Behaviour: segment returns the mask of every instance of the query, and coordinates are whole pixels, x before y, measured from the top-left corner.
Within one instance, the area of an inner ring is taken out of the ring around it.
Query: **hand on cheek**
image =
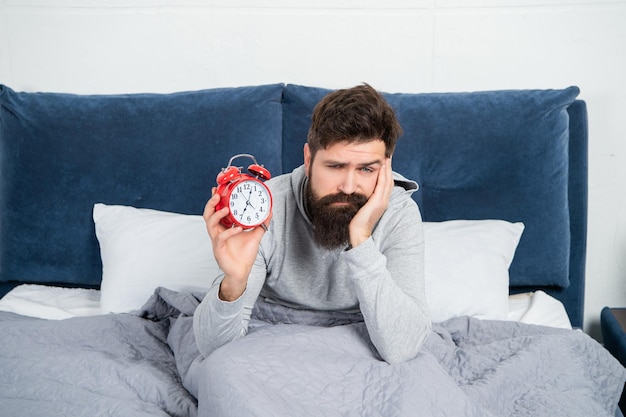
[[[391,166],[391,159],[388,157],[380,168],[375,188],[367,203],[360,209],[350,223],[350,243],[352,247],[356,247],[371,236],[374,227],[388,207],[389,201],[394,184]]]

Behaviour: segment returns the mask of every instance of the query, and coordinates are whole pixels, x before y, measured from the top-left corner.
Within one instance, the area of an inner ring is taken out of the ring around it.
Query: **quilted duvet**
[[[550,416],[613,416],[626,378],[626,371],[603,347],[582,332],[499,321],[484,321],[463,317],[437,324],[416,359],[392,366],[380,360],[369,341],[364,324],[355,317],[297,313],[270,306],[252,322],[250,334],[215,351],[209,358],[199,357],[191,331],[192,313],[202,296],[159,289],[137,315],[122,314],[52,321],[29,318],[0,312],[0,416],[296,416]],[[268,313],[281,320],[268,320]]]

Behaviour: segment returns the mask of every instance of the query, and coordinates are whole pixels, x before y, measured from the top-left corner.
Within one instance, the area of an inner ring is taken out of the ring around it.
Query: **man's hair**
[[[307,139],[312,156],[320,149],[326,149],[330,146],[340,142],[367,142],[378,139],[382,140],[385,145],[385,156],[390,157],[393,153],[397,140],[402,133],[402,129],[397,119],[394,111],[381,94],[366,83],[352,88],[338,90],[328,94],[314,108],[312,116],[312,122]]]

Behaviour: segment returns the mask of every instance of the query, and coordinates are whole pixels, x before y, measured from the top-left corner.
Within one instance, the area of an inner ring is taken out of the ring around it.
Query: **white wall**
[[[626,306],[626,51],[626,0],[299,0],[132,0],[0,0],[0,82],[18,90],[88,93],[159,92],[280,82],[344,88],[365,81],[388,92],[464,91],[521,88],[558,88],[577,84],[589,109],[590,137],[590,191],[586,312],[585,329],[597,337],[600,308],[604,306]]]

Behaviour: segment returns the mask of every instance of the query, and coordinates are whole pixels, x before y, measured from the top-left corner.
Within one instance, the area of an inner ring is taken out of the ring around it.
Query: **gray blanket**
[[[128,314],[96,316],[55,321],[32,318],[0,311],[0,417],[113,416],[137,417],[160,416],[196,416],[196,400],[182,386],[172,351],[167,342],[170,325],[175,309],[157,311],[156,297],[151,298],[151,319]]]
[[[362,322],[346,323],[350,318],[342,315],[296,311],[260,302],[253,313],[258,320],[252,322],[252,331],[244,338],[222,347],[206,359],[193,362],[185,380],[188,387],[199,398],[199,416],[397,416],[502,417],[613,416],[626,378],[625,369],[598,343],[582,332],[501,321],[485,321],[463,317],[436,324],[419,355],[408,362],[390,365],[380,360],[369,340],[365,326]]]
[[[493,416],[613,416],[626,376],[624,368],[600,345],[581,332],[510,323],[459,318],[436,325],[420,354],[414,360],[391,366],[377,358],[361,318],[294,311],[260,303],[248,336],[221,348],[205,360],[198,355],[191,330],[192,314],[202,295],[180,294],[160,288],[137,315],[111,315],[55,321],[40,320],[0,312],[0,416],[15,416],[209,416]]]

